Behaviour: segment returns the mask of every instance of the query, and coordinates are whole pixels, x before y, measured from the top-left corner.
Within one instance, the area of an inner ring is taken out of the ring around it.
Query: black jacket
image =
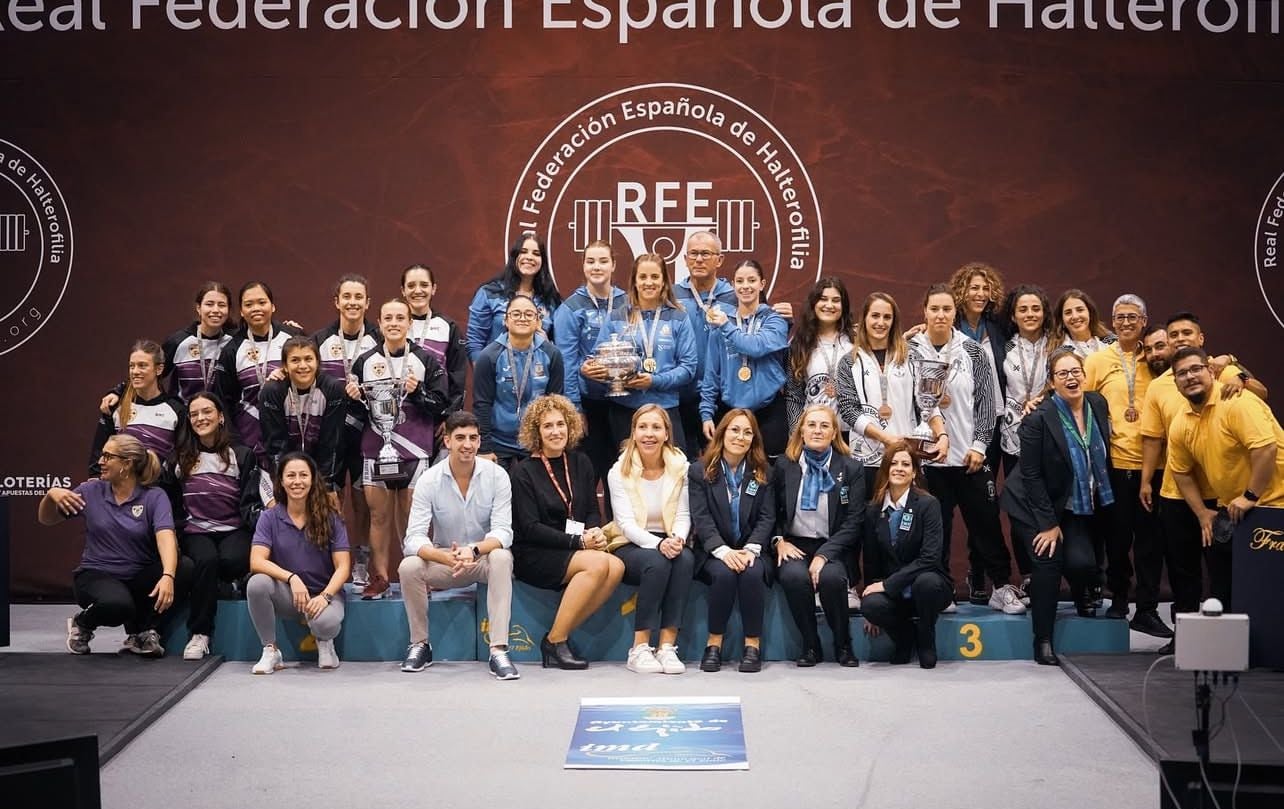
[[[719,471],[717,479],[711,482],[705,479],[703,464],[698,461],[690,465],[688,475],[690,511],[695,537],[705,552],[712,555],[714,548],[725,545],[735,549],[742,549],[746,544],[755,543],[761,546],[764,557],[768,556],[776,520],[776,508],[770,468],[766,484],[758,484],[747,470],[740,484],[739,525],[733,527],[731,521],[730,498],[723,474]]]
[[[894,547],[891,541],[892,527],[883,515],[882,499],[867,504],[863,535],[864,576],[867,585],[881,580],[888,595],[901,593],[922,572],[936,572],[951,582],[951,577],[943,561],[944,534],[941,508],[938,500],[926,492],[911,488],[908,494],[904,513],[910,520],[909,531],[903,530],[905,516],[897,523],[897,542]]]
[[[827,493],[828,503],[829,531],[817,554],[831,561],[841,560],[846,552],[858,547],[865,510],[864,468],[857,460],[833,451],[829,468],[836,485]],[[776,536],[790,537],[789,528],[797,507],[803,474],[799,462],[782,455],[777,461],[771,480],[774,490],[776,517]]]

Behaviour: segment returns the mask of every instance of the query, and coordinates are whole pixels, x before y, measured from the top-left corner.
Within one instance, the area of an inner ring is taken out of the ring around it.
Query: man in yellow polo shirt
[[[1170,424],[1190,405],[1179,391],[1169,365],[1176,350],[1190,346],[1204,348],[1205,337],[1198,316],[1190,312],[1179,312],[1169,317],[1165,325],[1152,328],[1143,338],[1144,356],[1155,377],[1148,389],[1142,410],[1143,476],[1141,499],[1143,506],[1158,512],[1164,535],[1169,582],[1172,588],[1174,612],[1192,612],[1198,609],[1203,587],[1201,556],[1208,567],[1212,595],[1228,603],[1231,571],[1228,545],[1201,546],[1199,522],[1184,500],[1172,475],[1166,469],[1157,499],[1153,495],[1148,476],[1165,465],[1164,451]],[[1210,365],[1217,373],[1223,399],[1238,395],[1247,388],[1265,401],[1268,390],[1232,355],[1210,357]],[[1202,472],[1196,469],[1193,475],[1207,506],[1214,503],[1214,495]]]
[[[1129,596],[1134,560],[1136,567],[1136,610],[1129,628],[1157,637],[1171,638],[1173,633],[1157,614],[1159,587],[1164,557],[1162,532],[1156,515],[1141,507],[1142,442],[1140,428],[1141,411],[1152,375],[1142,356],[1141,339],[1147,323],[1145,302],[1136,295],[1124,294],[1112,306],[1112,319],[1118,342],[1089,355],[1085,361],[1086,389],[1101,392],[1109,406],[1111,425],[1110,448],[1110,484],[1115,495],[1106,541],[1107,581],[1112,597],[1107,617],[1127,619],[1129,611]]]
[[[1205,504],[1195,472],[1202,471],[1216,504],[1225,508],[1234,523],[1256,506],[1284,507],[1284,455],[1279,448],[1284,441],[1284,431],[1265,402],[1250,392],[1224,400],[1221,383],[1214,379],[1208,356],[1201,348],[1189,346],[1175,352],[1172,367],[1178,389],[1189,405],[1175,417],[1170,427],[1168,465],[1185,500],[1199,521],[1204,546],[1212,545],[1215,510]]]

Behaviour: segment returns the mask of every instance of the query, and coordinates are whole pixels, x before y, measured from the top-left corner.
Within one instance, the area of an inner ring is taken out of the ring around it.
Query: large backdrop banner
[[[366,274],[376,303],[395,294],[400,270],[414,261],[431,265],[440,280],[434,307],[463,323],[472,293],[502,267],[508,245],[524,229],[546,234],[557,284],[567,294],[582,281],[576,254],[589,239],[609,238],[621,269],[646,250],[671,255],[682,278],[681,245],[692,229],[716,229],[727,250],[725,269],[750,256],[767,266],[771,299],[799,302],[820,275],[842,276],[858,301],[873,290],[890,291],[913,320],[927,285],[972,259],[993,263],[1009,281],[1084,288],[1105,308],[1123,291],[1143,295],[1154,319],[1183,308],[1201,314],[1212,350],[1236,354],[1278,392],[1284,390],[1277,354],[1284,303],[1277,236],[1284,213],[1284,0],[530,0],[2,0],[0,20],[0,368],[8,390],[0,449],[0,493],[10,496],[15,596],[65,595],[79,551],[79,526],[35,527],[35,504],[45,488],[84,480],[99,399],[125,375],[129,345],[140,336],[160,340],[192,319],[192,297],[202,281],[271,283],[279,314],[315,331],[335,318],[331,290],[340,273]]]

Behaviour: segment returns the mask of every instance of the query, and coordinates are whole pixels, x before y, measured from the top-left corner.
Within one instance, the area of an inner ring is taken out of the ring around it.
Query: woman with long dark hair
[[[1072,288],[1064,292],[1057,301],[1053,310],[1055,321],[1050,342],[1054,347],[1063,345],[1072,347],[1077,355],[1083,358],[1115,342],[1116,338],[1101,321],[1099,310],[1092,298],[1084,291]]]
[[[447,374],[448,400],[448,413],[463,409],[469,362],[469,356],[464,337],[455,321],[438,310],[432,309],[432,301],[437,291],[434,272],[426,264],[415,263],[402,270],[400,286],[401,296],[411,308],[411,324],[408,340],[422,348],[437,361]]]
[[[863,541],[866,585],[862,594],[862,614],[867,622],[887,632],[894,644],[893,664],[909,663],[913,648],[917,648],[921,668],[934,668],[937,661],[935,625],[941,612],[952,602],[953,584],[943,559],[944,536],[940,504],[924,487],[920,458],[904,440],[887,445],[865,516]]]
[[[809,404],[823,404],[839,412],[838,393],[839,362],[851,352],[856,340],[857,324],[852,312],[849,293],[843,281],[835,276],[818,279],[809,292],[790,341],[788,371],[785,394],[789,432],[794,429],[803,409]],[[845,431],[851,428],[840,411],[841,429]]]
[[[188,403],[189,428],[183,431],[173,457],[165,463],[161,482],[169,495],[173,512],[178,524],[180,551],[193,564],[188,627],[191,636],[182,656],[188,660],[201,660],[210,650],[217,609],[219,582],[240,582],[248,575],[251,535],[263,506],[259,491],[259,474],[256,459],[247,447],[232,443],[222,402],[209,392],[196,393]]]
[[[195,297],[196,320],[186,327],[174,333],[163,344],[166,372],[171,392],[187,402],[195,393],[212,391],[214,382],[214,372],[222,350],[232,338],[229,307],[231,298],[230,290],[219,281],[209,281],[198,287]]]
[[[708,631],[700,669],[709,673],[721,670],[723,639],[734,604],[738,601],[744,630],[744,650],[738,671],[750,673],[761,671],[761,639],[766,596],[774,567],[769,550],[776,514],[773,489],[769,482],[770,468],[758,423],[750,410],[735,407],[723,416],[700,463],[690,465],[688,480],[693,527],[701,551],[696,576],[709,586]]]
[[[166,369],[162,347],[150,340],[138,340],[132,345],[129,356],[126,387],[118,400],[108,408],[108,412],[99,416],[89,460],[89,475],[98,476],[100,469],[99,463],[101,451],[109,437],[119,434],[132,435],[142,442],[144,447],[156,453],[159,458],[167,458],[172,453],[180,426],[186,422],[186,416],[182,402],[164,391],[160,384]]]
[[[275,477],[275,506],[259,515],[250,553],[251,576],[246,586],[249,614],[263,645],[263,653],[251,673],[268,675],[284,667],[282,655],[276,644],[277,619],[305,621],[317,641],[318,665],[323,670],[337,668],[340,662],[334,648],[334,639],[339,633],[344,615],[343,587],[350,573],[349,545],[342,519],[319,476],[315,462],[303,452],[291,452],[282,458]]]
[[[535,232],[528,231],[521,234],[509,250],[507,263],[500,274],[480,287],[470,304],[467,331],[467,344],[469,357],[475,364],[484,347],[503,334],[508,303],[515,294],[523,294],[534,300],[540,313],[539,329],[548,339],[553,337],[553,315],[563,301],[549,267],[547,246]]]

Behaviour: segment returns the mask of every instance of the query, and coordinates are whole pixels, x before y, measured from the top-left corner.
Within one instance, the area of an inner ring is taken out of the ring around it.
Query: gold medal
[[[752,369],[748,366],[743,366],[739,369],[738,378],[743,382],[748,382],[752,376]]]
[[[944,394],[941,398],[938,405],[942,408],[948,408],[951,403],[951,399],[948,394]]]
[[[1136,422],[1139,418],[1139,412],[1135,409],[1137,408],[1129,406],[1125,412],[1125,419],[1129,422]]]
[[[648,373],[655,373],[658,367],[657,361],[651,357],[647,357],[642,364],[643,369]]]
[[[832,399],[836,397],[836,389],[833,382],[826,382],[824,386],[824,392],[825,396]]]
[[[889,405],[884,404],[879,407],[878,412],[879,417],[884,421],[890,420],[893,411]]]

